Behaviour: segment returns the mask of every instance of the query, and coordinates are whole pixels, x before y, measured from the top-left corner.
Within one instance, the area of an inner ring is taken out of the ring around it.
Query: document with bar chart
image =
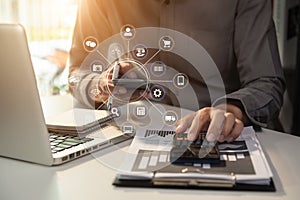
[[[173,142],[174,131],[170,130],[140,130],[133,141],[130,148],[132,159],[127,159],[130,172],[118,174],[117,179],[120,181],[117,183],[122,183],[122,180],[128,180],[132,179],[137,180],[143,180],[148,179],[155,180],[162,184],[161,180],[168,181],[183,179],[184,180],[207,178],[211,178],[215,180],[219,178],[223,180],[234,180],[234,183],[260,185],[269,185],[273,176],[260,144],[252,127],[246,127],[239,138],[235,141],[231,143],[219,143],[220,162],[216,163],[198,163],[190,166],[173,164],[170,159],[170,152]]]

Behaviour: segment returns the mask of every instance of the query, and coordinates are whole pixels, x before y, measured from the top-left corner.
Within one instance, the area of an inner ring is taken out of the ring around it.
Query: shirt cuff
[[[243,100],[237,97],[230,97],[230,95],[226,95],[228,96],[217,98],[219,99],[215,100],[212,106],[214,107],[221,104],[225,103],[234,105],[240,108],[245,115],[246,113],[246,115],[252,124],[255,125],[262,127],[267,127],[267,124],[266,119],[261,118],[263,117],[254,117],[250,115],[247,109],[247,107],[243,101]]]

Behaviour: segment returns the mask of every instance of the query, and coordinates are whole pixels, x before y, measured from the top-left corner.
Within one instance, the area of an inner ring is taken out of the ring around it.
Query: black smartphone
[[[127,89],[146,89],[148,84],[148,81],[144,79],[129,79],[125,78],[127,79],[112,79],[112,81],[115,87],[116,86],[121,86],[126,88]]]

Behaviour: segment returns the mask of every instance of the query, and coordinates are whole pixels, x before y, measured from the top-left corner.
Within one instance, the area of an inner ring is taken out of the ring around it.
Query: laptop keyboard
[[[66,149],[68,149],[93,140],[92,138],[81,138],[77,136],[67,135],[54,133],[50,133],[49,139],[50,141],[51,149],[52,153],[55,153],[60,152]]]

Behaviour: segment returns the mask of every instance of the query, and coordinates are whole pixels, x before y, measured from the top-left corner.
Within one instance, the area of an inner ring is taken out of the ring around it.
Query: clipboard
[[[257,185],[253,184],[237,183],[234,174],[230,175],[233,177],[230,179],[173,179],[159,179],[155,178],[155,172],[153,178],[137,179],[123,179],[117,176],[113,182],[113,186],[124,187],[147,188],[153,188],[176,189],[195,189],[206,190],[239,191],[252,191],[271,192],[275,192],[276,188],[274,182],[272,178],[270,178],[270,184],[266,185]]]
[[[129,164],[127,173],[123,172],[117,175],[112,185],[123,187],[163,188],[194,189],[217,190],[242,191],[258,191],[275,192],[276,188],[273,179],[273,174],[265,157],[264,153],[252,127],[245,127],[239,139],[231,143],[225,143],[219,144],[220,156],[221,163],[201,164],[174,164],[170,158],[170,151],[166,149],[151,149],[146,146],[142,146],[144,140],[139,139],[131,143],[139,149],[135,151],[134,162]],[[166,162],[162,162],[162,157],[170,159]],[[156,161],[151,163],[151,158]]]

